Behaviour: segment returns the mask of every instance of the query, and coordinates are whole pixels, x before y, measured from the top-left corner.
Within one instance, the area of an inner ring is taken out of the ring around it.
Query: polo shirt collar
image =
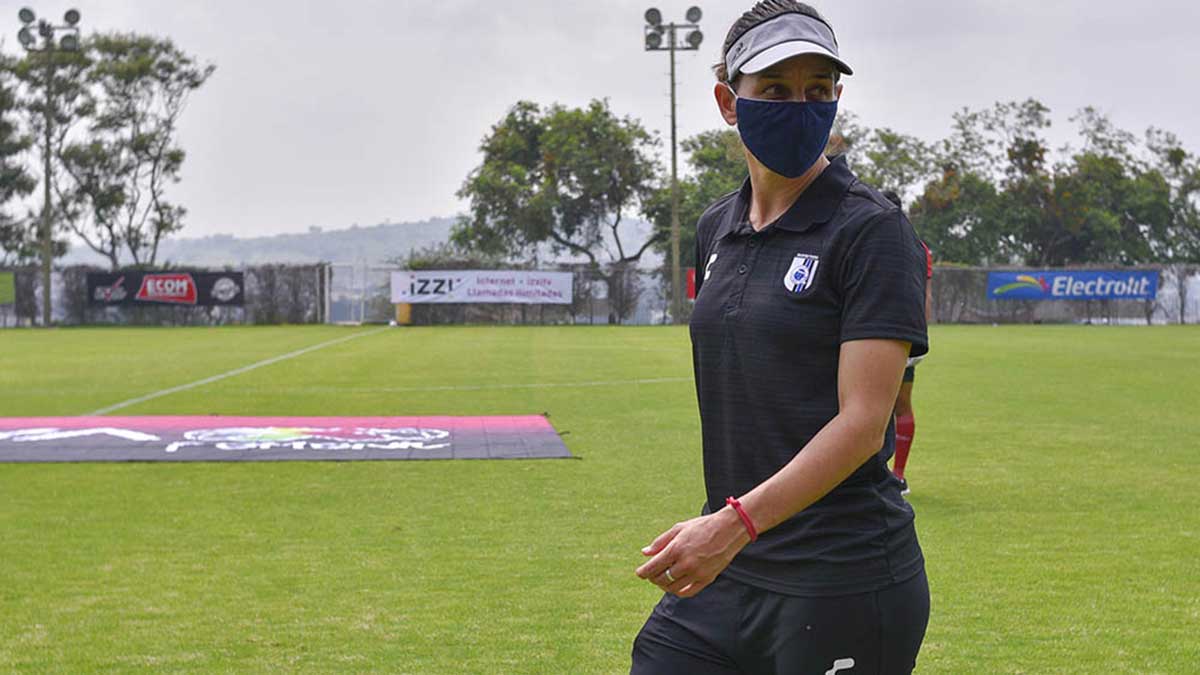
[[[832,158],[830,164],[800,196],[792,206],[770,226],[796,232],[804,232],[816,224],[828,222],[834,215],[845,193],[856,179],[843,156]],[[716,239],[749,227],[748,217],[752,190],[748,176],[743,183]]]

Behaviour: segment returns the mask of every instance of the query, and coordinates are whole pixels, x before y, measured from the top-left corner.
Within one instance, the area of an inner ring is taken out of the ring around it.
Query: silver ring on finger
[[[667,568],[664,574],[669,583],[674,584],[676,580],[671,573],[670,568]]]

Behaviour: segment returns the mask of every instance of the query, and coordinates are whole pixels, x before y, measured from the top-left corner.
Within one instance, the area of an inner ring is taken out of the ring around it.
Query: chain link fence
[[[109,270],[88,266],[73,266],[53,271],[51,280],[52,322],[61,325],[128,325],[205,326],[239,324],[300,324],[325,322],[325,265],[259,265],[238,270],[245,274],[244,305],[209,307],[193,306],[151,305],[136,307],[106,307],[91,304],[87,291],[87,274]],[[42,317],[42,274],[39,267],[13,269],[16,298],[14,309],[15,325],[40,325]],[[168,271],[179,272],[235,271],[181,268]]]
[[[1200,265],[1181,264],[1164,266],[1115,268],[1111,266],[1094,267],[1098,270],[1159,271],[1158,296],[1153,300],[992,300],[987,296],[988,272],[1016,270],[1028,268],[935,266],[931,287],[933,322],[938,323],[967,324],[1038,324],[1042,323],[1135,324],[1200,323]]]
[[[578,265],[556,267],[546,271],[564,271],[573,273],[573,296],[570,305],[483,304],[416,304],[412,305],[411,320],[414,325],[482,324],[614,324],[649,325],[669,322],[669,297],[659,272],[629,266],[601,268]],[[391,274],[403,270],[399,267],[358,264],[333,264],[328,267],[329,311],[330,323],[384,323],[395,318],[395,308],[391,301]]]
[[[344,263],[308,265],[258,265],[239,270],[245,273],[245,306],[237,307],[148,306],[144,307],[101,307],[88,303],[86,275],[101,268],[78,266],[54,271],[52,283],[54,321],[61,325],[119,324],[184,326],[240,324],[385,323],[397,317],[390,295],[390,275],[400,267]],[[936,266],[931,288],[934,323],[979,324],[1022,323],[1082,323],[1133,324],[1200,323],[1200,265],[1181,264],[1149,268],[1161,273],[1156,300],[1046,301],[987,299],[988,272],[1012,269]],[[572,303],[566,305],[474,304],[413,304],[411,318],[414,325],[479,324],[535,324],[650,325],[670,323],[670,278],[660,270],[576,265],[553,268],[574,274]],[[0,314],[0,327],[39,325],[41,318],[41,271],[36,267],[6,270],[14,273],[15,305],[5,307]]]

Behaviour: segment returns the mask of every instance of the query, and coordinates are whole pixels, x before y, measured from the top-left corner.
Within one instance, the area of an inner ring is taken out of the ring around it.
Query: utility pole
[[[53,97],[53,83],[55,68],[55,53],[59,51],[79,51],[79,30],[77,26],[81,14],[75,9],[68,10],[64,16],[65,25],[55,26],[44,20],[38,21],[30,8],[22,8],[17,14],[23,26],[18,33],[19,42],[29,53],[39,53],[43,59],[45,68],[45,100],[43,114],[44,138],[43,154],[44,164],[44,199],[40,237],[41,242],[43,305],[43,326],[50,327],[52,319],[52,300],[53,230],[51,192],[51,169],[54,114]],[[32,29],[36,21],[36,33],[41,37],[40,47]],[[57,44],[54,38],[59,31],[65,33]]]
[[[655,8],[648,9],[645,14],[645,51],[668,51],[670,55],[671,152],[671,264],[672,296],[671,311],[673,323],[680,323],[683,315],[683,290],[680,251],[679,194],[677,163],[676,68],[676,51],[697,51],[704,38],[697,24],[703,15],[699,7],[690,7],[686,14],[687,24],[670,23],[664,26],[661,12]],[[679,30],[688,30],[686,41],[680,42],[677,38]],[[666,45],[662,44],[664,31],[666,35]]]

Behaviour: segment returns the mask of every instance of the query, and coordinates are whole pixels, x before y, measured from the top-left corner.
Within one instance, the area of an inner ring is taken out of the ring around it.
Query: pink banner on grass
[[[156,416],[148,417],[56,417],[0,418],[0,462],[185,461],[244,461],[562,458],[571,456],[555,429],[544,416],[426,417],[276,417]]]

